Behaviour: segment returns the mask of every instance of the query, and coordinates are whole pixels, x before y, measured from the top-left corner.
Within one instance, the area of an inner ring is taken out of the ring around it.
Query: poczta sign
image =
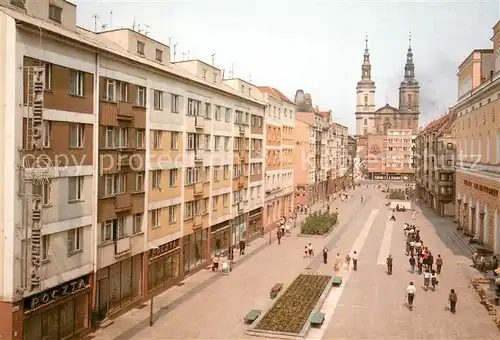
[[[31,297],[26,298],[24,301],[24,309],[25,313],[30,312],[37,308],[51,303],[75,293],[87,287],[88,285],[88,276],[85,276],[63,284],[47,291],[43,292]]]

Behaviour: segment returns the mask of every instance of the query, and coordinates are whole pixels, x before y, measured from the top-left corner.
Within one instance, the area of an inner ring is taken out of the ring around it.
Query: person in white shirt
[[[431,273],[427,271],[425,272],[424,273],[424,286],[426,290],[428,289],[430,282],[431,277]]]
[[[406,295],[408,303],[408,307],[411,309],[413,307],[413,303],[415,295],[416,289],[413,284],[413,280],[406,289]]]

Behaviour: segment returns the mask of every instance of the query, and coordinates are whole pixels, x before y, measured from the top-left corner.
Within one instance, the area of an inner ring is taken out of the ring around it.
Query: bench
[[[261,312],[261,310],[250,310],[246,315],[244,318],[245,323],[250,324],[251,324],[260,316]]]
[[[337,287],[341,286],[342,282],[342,277],[334,277],[332,282],[332,286]]]
[[[316,312],[311,316],[310,321],[312,327],[319,327],[323,324],[325,317],[325,313],[320,312]]]
[[[270,298],[272,299],[276,298],[276,297],[281,290],[283,286],[283,284],[281,283],[277,283],[271,288],[270,293]]]

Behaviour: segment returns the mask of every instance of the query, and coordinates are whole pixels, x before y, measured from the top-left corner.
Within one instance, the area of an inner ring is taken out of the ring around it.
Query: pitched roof
[[[442,134],[448,132],[450,132],[453,124],[456,119],[457,115],[456,112],[450,111],[445,115],[431,122],[422,130],[420,134],[435,133]]]
[[[294,105],[296,104],[292,101],[281,92],[275,88],[268,86],[258,86],[258,89],[263,92],[266,93],[267,93],[281,100],[289,103]]]

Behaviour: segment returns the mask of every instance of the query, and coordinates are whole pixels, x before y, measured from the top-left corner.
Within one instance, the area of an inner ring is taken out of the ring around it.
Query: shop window
[[[175,251],[168,254],[162,258],[150,264],[148,270],[148,290],[151,291],[167,284],[179,276],[180,270],[180,251]]]

